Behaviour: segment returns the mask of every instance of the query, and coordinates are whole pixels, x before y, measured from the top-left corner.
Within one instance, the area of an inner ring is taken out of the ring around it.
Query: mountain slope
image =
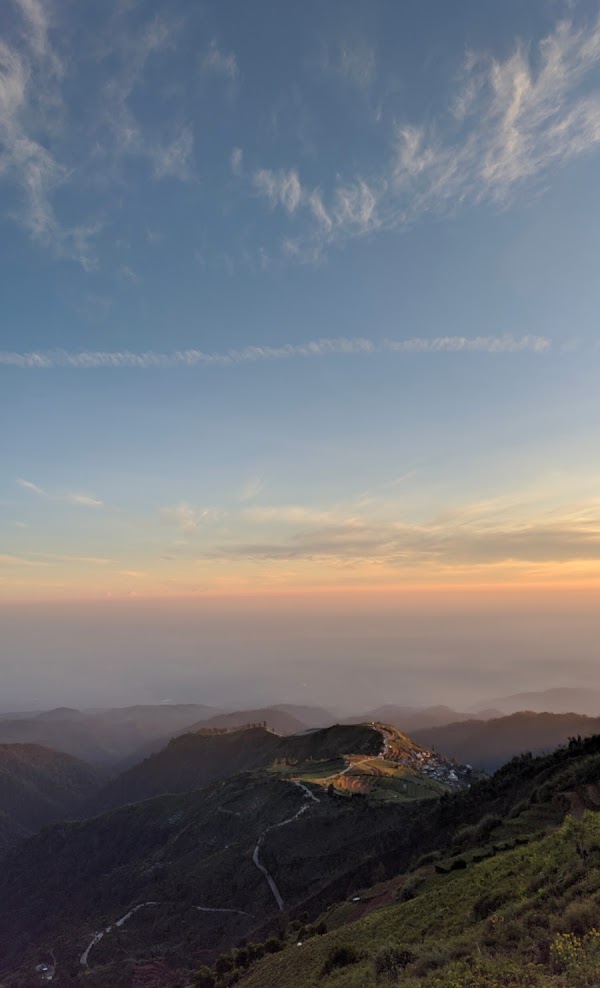
[[[99,796],[98,807],[104,809],[148,798],[155,795],[199,789],[217,780],[229,777],[239,772],[268,766],[278,761],[303,762],[314,758],[322,761],[348,754],[378,754],[383,744],[381,733],[370,727],[358,725],[354,726],[335,726],[288,737],[281,737],[261,727],[221,734],[212,734],[202,730],[175,738],[162,750],[109,782]]]
[[[83,805],[98,789],[104,777],[91,766],[67,754],[31,744],[15,744],[11,745],[0,745],[0,809],[16,832],[31,833],[43,826],[66,818],[81,809]]]
[[[517,881],[530,875],[539,907],[545,903],[537,894],[558,845],[547,845],[527,864],[540,836],[559,826],[570,808],[579,816],[587,805],[600,805],[600,737],[541,758],[520,758],[469,790],[418,803],[390,804],[363,797],[316,792],[264,772],[243,774],[196,792],[162,797],[123,807],[92,820],[48,828],[15,851],[0,870],[0,978],[24,985],[40,958],[53,954],[60,975],[100,988],[139,988],[149,958],[163,965],[162,985],[177,988],[191,979],[191,972],[241,940],[264,943],[279,932],[293,945],[290,935],[304,924],[325,922],[331,932],[320,939],[327,953],[307,938],[306,957],[290,948],[248,970],[249,986],[291,988],[310,985],[371,987],[374,953],[394,932],[423,946],[436,938],[467,935],[475,903],[493,890],[494,875],[513,897]],[[561,852],[560,874],[549,871],[546,885],[552,901],[555,878],[562,912],[570,894],[596,893],[592,840],[587,832],[577,838],[581,847],[580,874],[569,877],[570,857]],[[369,897],[363,890],[383,880],[405,899],[432,891],[416,918],[404,927],[397,925],[418,907],[391,913],[392,920],[379,928],[383,912],[370,914],[348,934],[343,927],[364,913]],[[329,976],[330,950],[351,943],[359,946],[358,981]],[[459,871],[466,877],[485,875],[477,895],[471,886],[455,900]],[[296,925],[289,927],[266,877],[269,873]],[[505,873],[503,861],[525,841],[528,845]],[[248,951],[237,965],[241,974],[248,963]],[[493,855],[483,871],[476,862]]]
[[[498,988],[503,985],[555,988],[591,988],[599,983],[600,967],[600,814],[588,814],[581,822],[569,818],[559,830],[540,841],[443,876],[423,871],[410,901],[371,912],[358,921],[320,936],[304,936],[300,951],[293,937],[284,949],[257,962],[240,983],[245,988],[305,988],[316,984],[325,988],[375,988],[384,984],[434,988]],[[585,852],[590,874],[582,868],[581,854]]]
[[[420,743],[480,769],[493,771],[518,754],[527,751],[537,754],[550,750],[568,742],[570,737],[591,735],[600,732],[600,718],[595,719],[576,714],[537,713],[522,711],[509,716],[483,721],[469,721],[413,731],[413,738]]]
[[[280,915],[278,904],[263,873],[252,857],[258,848],[260,864],[272,874],[286,906],[292,907],[309,896],[317,908],[327,905],[357,881],[372,880],[381,849],[395,843],[404,826],[399,808],[366,803],[351,797],[313,799],[299,786],[265,775],[239,776],[197,792],[161,797],[125,807],[88,821],[48,828],[8,858],[0,878],[0,977],[32,968],[39,954],[53,949],[61,969],[85,972],[79,959],[97,930],[102,930],[141,903],[155,903],[126,924],[127,956],[144,957],[159,944],[161,952],[176,951],[182,962],[197,966],[201,959],[214,959],[218,950],[230,947],[242,937],[254,938]],[[120,960],[122,945],[120,935],[94,946],[89,962],[94,967]],[[100,983],[113,987],[115,969]]]

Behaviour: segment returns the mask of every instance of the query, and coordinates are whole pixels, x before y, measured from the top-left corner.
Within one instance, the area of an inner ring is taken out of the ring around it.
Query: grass
[[[402,971],[402,988],[482,988],[508,985],[555,986],[559,988],[592,988],[600,983],[600,936],[592,932],[600,927],[600,815],[588,812],[580,822],[569,817],[557,831],[528,845],[522,845],[462,870],[443,875],[424,871],[426,878],[414,899],[373,912],[352,923],[259,962],[241,982],[245,988],[369,988],[398,982],[377,980],[377,953],[388,946],[409,948],[416,956]],[[327,970],[328,958],[350,946],[356,958],[351,964]]]

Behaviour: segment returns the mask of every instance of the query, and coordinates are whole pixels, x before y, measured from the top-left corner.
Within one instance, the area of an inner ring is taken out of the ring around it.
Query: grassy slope
[[[406,946],[416,959],[405,968],[401,982],[403,986],[430,985],[439,988],[458,988],[463,985],[557,985],[573,987],[600,984],[600,940],[574,945],[560,934],[571,932],[583,937],[600,922],[600,815],[588,813],[581,822],[569,817],[559,830],[539,841],[448,875],[432,875],[423,869],[423,887],[415,899],[371,913],[355,923],[305,941],[300,948],[292,944],[279,954],[260,960],[241,983],[246,988],[370,988],[382,983],[376,979],[375,964],[387,945]],[[360,959],[325,973],[338,948],[350,947]],[[560,962],[561,946],[565,955],[573,955],[572,962]],[[588,857],[584,861],[578,852],[578,845]],[[397,984],[395,975],[386,983]],[[570,966],[569,975],[559,969]]]

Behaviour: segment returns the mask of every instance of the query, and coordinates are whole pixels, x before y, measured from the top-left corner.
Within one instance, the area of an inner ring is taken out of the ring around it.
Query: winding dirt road
[[[258,841],[253,854],[253,862],[265,878],[274,897],[280,911],[284,910],[284,901],[272,876],[260,860],[259,854],[261,846],[267,834],[276,829],[287,825],[293,822],[297,819],[310,808],[310,803],[305,803],[294,816],[269,827],[261,834]],[[305,799],[308,799],[316,803],[320,802],[319,798],[302,782],[295,780],[294,784],[304,791]]]
[[[296,814],[289,818],[267,828],[260,836],[253,853],[253,862],[266,879],[280,911],[284,910],[284,901],[273,878],[260,860],[259,855],[260,848],[267,834],[273,830],[291,823],[297,819],[310,808],[310,802],[303,804]],[[115,929],[123,926],[138,910],[150,906],[159,905],[159,901],[148,901],[135,905],[123,916],[107,927],[95,933],[92,939],[80,957],[81,966],[89,968],[88,960],[90,952],[105,936]],[[224,913],[234,913],[239,915],[252,916],[247,912],[237,909],[196,906],[196,910],[201,912]],[[305,799],[317,803],[321,801],[303,782],[294,779],[294,784],[303,791]]]
[[[91,949],[113,930],[122,926],[126,923],[129,918],[139,910],[147,906],[160,905],[159,901],[148,901],[135,906],[127,913],[113,924],[96,933],[80,957],[80,964],[87,968],[89,967],[88,960]],[[229,913],[246,916],[253,918],[250,914],[242,910],[227,908],[223,908],[195,906],[196,910],[201,912],[220,913]]]

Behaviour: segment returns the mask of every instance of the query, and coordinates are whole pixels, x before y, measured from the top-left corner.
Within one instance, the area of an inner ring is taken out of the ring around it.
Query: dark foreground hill
[[[484,721],[476,720],[413,731],[413,737],[418,742],[480,769],[494,771],[515,756],[524,752],[539,754],[567,743],[569,738],[579,736],[585,737],[600,732],[600,719],[572,713],[558,714],[522,711],[511,715]]]
[[[48,828],[13,852],[0,873],[0,978],[10,988],[36,985],[35,965],[51,956],[58,986],[83,983],[93,988],[183,988],[204,963],[212,968],[195,977],[195,985],[230,987],[237,981],[254,988],[367,988],[400,983],[407,988],[497,988],[501,985],[567,988],[592,988],[593,928],[600,918],[600,832],[596,817],[585,818],[586,807],[600,806],[600,738],[594,738],[541,758],[523,757],[467,790],[424,801],[382,802],[364,795],[334,794],[263,771],[241,774],[197,792],[164,796],[121,808],[91,820]],[[574,950],[587,980],[563,977]],[[537,965],[528,981],[522,978],[527,963]],[[559,937],[579,930],[577,943]],[[566,814],[575,818],[561,830]]]
[[[83,806],[98,790],[104,778],[98,770],[67,754],[31,744],[0,745],[0,810],[2,817],[0,824],[0,848],[10,846],[20,837],[33,833],[45,825],[69,818],[81,810]]]

